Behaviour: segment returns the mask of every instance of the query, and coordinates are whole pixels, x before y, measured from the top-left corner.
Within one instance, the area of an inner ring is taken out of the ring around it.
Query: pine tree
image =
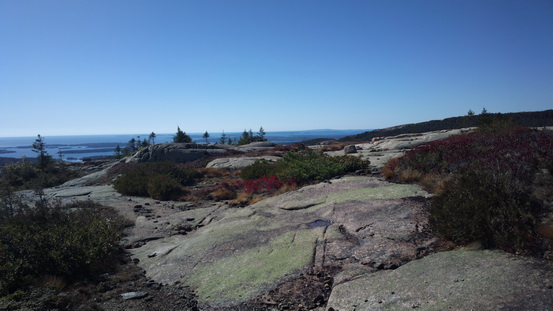
[[[208,141],[209,136],[210,136],[208,132],[206,131],[203,135],[202,137],[205,139],[206,143],[206,145],[209,144]]]
[[[258,134],[258,139],[256,140],[261,141],[267,141],[267,139],[265,137],[266,133],[264,129],[262,128],[264,127],[260,127]]]
[[[251,140],[250,133],[248,131],[244,130],[241,137],[238,142],[238,145],[243,145],[248,144],[252,142]],[[250,131],[251,133],[251,130]]]
[[[37,158],[39,169],[43,171],[47,168],[51,161],[52,157],[48,154],[46,150],[46,146],[44,138],[39,134],[38,137],[32,145],[33,148],[32,151],[37,153],[38,154]]]
[[[133,153],[135,152],[137,148],[136,147],[136,140],[135,138],[131,138],[128,143],[127,146],[127,148],[129,153]]]
[[[190,143],[191,141],[191,140],[190,136],[189,136],[178,127],[177,132],[173,138],[173,142],[176,143]]]
[[[144,138],[142,142],[141,143],[141,147],[144,148],[148,147],[150,145],[148,141]]]
[[[153,132],[152,131],[149,135],[148,142],[151,144],[155,144],[155,142],[156,134]]]
[[[120,145],[117,145],[114,150],[114,152],[117,158],[120,158],[122,155],[122,151]]]
[[[223,131],[219,141],[220,144],[225,144],[227,139],[227,136],[224,131]],[[230,138],[229,139],[230,141]]]

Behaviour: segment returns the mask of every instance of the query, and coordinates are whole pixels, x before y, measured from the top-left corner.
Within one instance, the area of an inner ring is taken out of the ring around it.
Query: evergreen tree
[[[258,134],[258,139],[256,140],[261,141],[267,141],[267,139],[265,137],[266,133],[264,129],[262,128],[264,127],[260,127]]]
[[[492,122],[493,121],[491,115],[486,109],[487,108],[483,108],[482,111],[479,116],[478,120],[478,124],[477,124],[479,128],[484,128],[489,126]]]
[[[219,141],[220,144],[225,144],[227,140],[227,136],[224,131],[223,131]],[[230,137],[229,140],[230,142]]]
[[[208,143],[209,145],[208,140],[209,136],[210,136],[208,132],[206,131],[203,135],[202,137],[205,139],[207,145]]]
[[[148,139],[147,141],[145,138],[144,138],[141,144],[141,147],[144,148],[148,147],[149,145]]]
[[[114,152],[117,158],[121,158],[122,154],[122,150],[120,146],[121,145],[117,145],[114,150]]]
[[[129,153],[133,153],[135,152],[137,148],[136,147],[136,140],[135,138],[131,138],[128,143],[127,145],[128,151]]]
[[[178,127],[177,133],[173,137],[173,142],[176,143],[190,143],[191,141],[191,137],[189,136]]]
[[[243,145],[248,144],[252,142],[250,135],[250,133],[248,131],[244,130],[241,137],[238,142],[238,145]],[[250,131],[251,133],[251,130]]]
[[[153,132],[152,131],[149,135],[148,142],[151,144],[155,144],[155,142],[156,134]]]
[[[37,158],[39,169],[43,171],[48,167],[51,161],[52,157],[48,154],[46,150],[46,146],[44,138],[39,134],[38,137],[32,145],[32,151],[38,153]]]

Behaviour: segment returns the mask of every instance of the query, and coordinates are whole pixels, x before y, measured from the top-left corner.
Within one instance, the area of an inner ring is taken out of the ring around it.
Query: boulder
[[[223,155],[228,154],[226,150],[218,148],[212,145],[204,145],[189,143],[163,143],[161,144],[151,145],[139,151],[126,161],[127,163],[132,162],[146,162],[169,161],[180,163],[194,161],[206,156],[219,155]]]
[[[357,153],[357,147],[354,145],[347,145],[349,146],[345,146],[343,150],[346,155],[348,154]]]
[[[371,310],[411,310],[415,308],[422,310],[549,310],[553,304],[553,264],[547,261],[514,255],[499,251],[481,250],[483,251],[452,251],[433,254],[406,264],[394,270],[388,270],[369,273],[341,284],[335,284],[327,305],[327,311],[346,310],[366,311]]]
[[[270,162],[275,162],[280,159],[280,157],[272,156],[261,156],[259,157],[249,157],[227,158],[219,158],[214,160],[207,164],[206,168],[215,168],[220,169],[235,170],[242,169],[252,164],[258,160],[266,160]]]
[[[276,145],[274,143],[266,141],[267,142],[256,142],[244,145],[238,146],[236,150],[244,152],[249,152],[264,151],[273,149]]]

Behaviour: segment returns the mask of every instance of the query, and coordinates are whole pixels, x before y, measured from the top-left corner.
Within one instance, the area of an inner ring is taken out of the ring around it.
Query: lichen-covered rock
[[[267,150],[273,149],[276,145],[272,142],[264,141],[266,142],[254,142],[249,144],[243,145],[237,147],[236,150],[243,152],[268,151]]]
[[[240,209],[217,208],[211,211],[203,226],[185,235],[175,235],[150,241],[141,247],[130,250],[148,276],[160,283],[169,284],[180,282],[195,288],[199,300],[212,306],[227,306],[247,301],[289,279],[296,277],[303,271],[327,265],[360,264],[382,268],[398,266],[423,254],[433,247],[434,240],[427,227],[425,209],[426,200],[419,198],[427,194],[418,186],[393,184],[369,177],[347,177],[307,187],[277,196]],[[166,218],[155,218],[156,223],[171,223],[191,212],[186,211]],[[191,218],[202,219],[196,215]]]
[[[357,152],[349,154],[354,155],[370,161],[371,165],[379,168],[383,167],[388,160],[401,156],[407,151],[427,143],[433,141],[468,132],[470,128],[465,129],[444,130],[424,133],[403,134],[395,136],[376,138],[369,143],[367,143],[352,145],[353,147],[347,146],[348,150],[353,150],[354,146]],[[345,152],[347,155],[346,149],[339,151],[335,151],[325,152],[330,155],[337,156],[344,155]]]
[[[220,169],[235,170],[242,169],[254,163],[258,160],[266,160],[270,162],[274,162],[278,161],[281,157],[271,156],[262,156],[260,157],[247,157],[225,158],[219,158],[214,160],[207,164],[206,168],[215,168]]]
[[[336,310],[354,310],[363,311],[376,310],[387,311],[420,309],[427,310],[551,310],[553,303],[553,264],[546,261],[509,254],[499,251],[451,251],[434,254],[406,264],[394,270],[387,270],[370,273],[341,284],[335,285],[327,305],[327,311]]]

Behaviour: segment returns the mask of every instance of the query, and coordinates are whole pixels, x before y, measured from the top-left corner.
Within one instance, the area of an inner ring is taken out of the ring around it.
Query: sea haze
[[[73,161],[78,161],[87,158],[113,155],[115,147],[119,144],[122,149],[129,140],[133,138],[142,140],[147,139],[149,134],[128,134],[124,135],[86,135],[64,136],[44,136],[48,153],[54,157],[59,158],[58,154],[61,152],[64,160]],[[324,129],[320,130],[288,131],[266,132],[266,139],[277,144],[289,144],[319,138],[337,139],[342,137],[361,133],[370,130],[339,130]],[[37,137],[0,137],[0,157],[18,158],[25,157],[36,157],[36,153],[32,152],[32,145]],[[174,133],[168,134],[156,134],[155,143],[171,142]],[[202,133],[188,133],[194,142],[201,143],[206,143]],[[208,140],[211,145],[218,142],[221,136],[221,132],[210,133]],[[229,137],[238,140],[241,136],[243,132],[230,132],[225,134]]]

